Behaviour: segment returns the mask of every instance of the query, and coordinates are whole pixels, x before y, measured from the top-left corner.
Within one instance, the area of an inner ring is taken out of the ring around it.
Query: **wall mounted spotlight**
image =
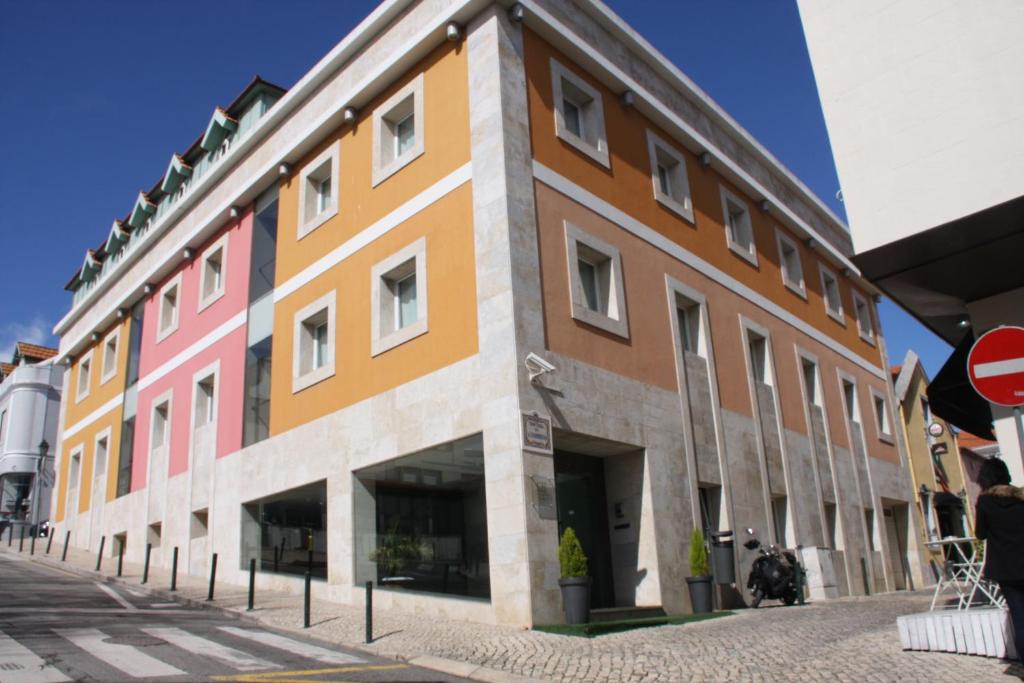
[[[842,270],[842,275],[847,278],[849,278],[853,276],[853,272],[850,268],[846,267],[845,266]]]
[[[970,320],[966,317],[962,317],[957,323],[957,327],[961,329],[965,329],[971,326]]]
[[[291,165],[283,162],[278,165],[278,173],[279,177],[284,177],[289,175],[291,171]]]
[[[155,290],[155,285],[151,283],[145,283],[143,286],[143,293],[147,295],[152,294]]]
[[[194,249],[187,247],[182,251],[184,259],[188,260],[192,259],[195,253]]]
[[[522,4],[516,3],[510,7],[509,12],[508,12],[510,20],[516,23],[522,23],[525,15],[525,9]]]
[[[882,299],[881,295],[876,293],[876,294],[871,295],[873,300],[876,305],[881,303],[881,299]]]
[[[343,111],[343,119],[344,123],[349,124],[353,124],[356,120],[358,116],[358,110],[354,107],[350,106],[346,106]]]
[[[72,365],[74,361],[74,357],[73,356],[69,354],[69,355],[65,356],[63,360],[62,361],[63,365],[68,366]]]
[[[761,211],[766,213],[770,211],[771,206],[770,202],[766,199],[762,199],[758,204]]]
[[[232,205],[229,210],[229,215],[231,219],[238,219],[241,214],[241,210],[240,207]]]
[[[95,331],[91,333],[90,338],[93,343],[97,342],[100,340],[101,336],[98,332]]]
[[[706,168],[710,167],[711,163],[711,157],[710,153],[705,151],[698,156],[698,160],[701,167]]]
[[[803,242],[808,248],[814,250],[818,245],[817,241],[813,238],[808,238]]]
[[[630,108],[634,107],[636,99],[635,93],[631,90],[626,90],[621,94],[620,98],[620,102],[623,107]]]
[[[449,22],[445,29],[446,39],[451,42],[456,42],[460,40],[462,36],[462,29],[456,22]]]
[[[116,314],[117,320],[123,320],[128,317],[129,309],[122,307],[117,310]]]

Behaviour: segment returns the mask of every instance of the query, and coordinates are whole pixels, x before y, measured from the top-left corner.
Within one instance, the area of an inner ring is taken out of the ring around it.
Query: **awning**
[[[927,388],[927,395],[932,413],[942,418],[960,429],[984,438],[995,440],[992,430],[992,417],[990,404],[975,391],[970,382],[967,372],[967,358],[974,341],[974,333],[968,332],[960,342]]]

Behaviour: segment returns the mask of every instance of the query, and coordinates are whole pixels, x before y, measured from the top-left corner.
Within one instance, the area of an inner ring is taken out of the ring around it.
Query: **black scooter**
[[[753,596],[752,608],[757,608],[764,598],[782,600],[787,606],[795,603],[798,596],[796,581],[796,572],[799,571],[795,556],[790,551],[781,551],[775,544],[764,548],[754,535],[754,530],[748,528],[747,532],[752,538],[743,544],[748,550],[758,550],[759,554],[752,564],[747,585]]]

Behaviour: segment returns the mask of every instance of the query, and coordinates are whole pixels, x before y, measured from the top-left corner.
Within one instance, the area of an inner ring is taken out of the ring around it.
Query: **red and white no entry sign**
[[[976,340],[968,356],[967,365],[968,375],[973,387],[983,398],[995,404],[1012,407],[1024,404],[1024,328],[1015,326],[1002,326],[989,331]]]

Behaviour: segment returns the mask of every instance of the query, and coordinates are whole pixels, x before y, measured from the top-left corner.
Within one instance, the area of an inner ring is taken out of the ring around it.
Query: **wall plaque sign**
[[[552,425],[550,418],[534,413],[530,414],[522,413],[523,449],[551,455],[553,451]]]

